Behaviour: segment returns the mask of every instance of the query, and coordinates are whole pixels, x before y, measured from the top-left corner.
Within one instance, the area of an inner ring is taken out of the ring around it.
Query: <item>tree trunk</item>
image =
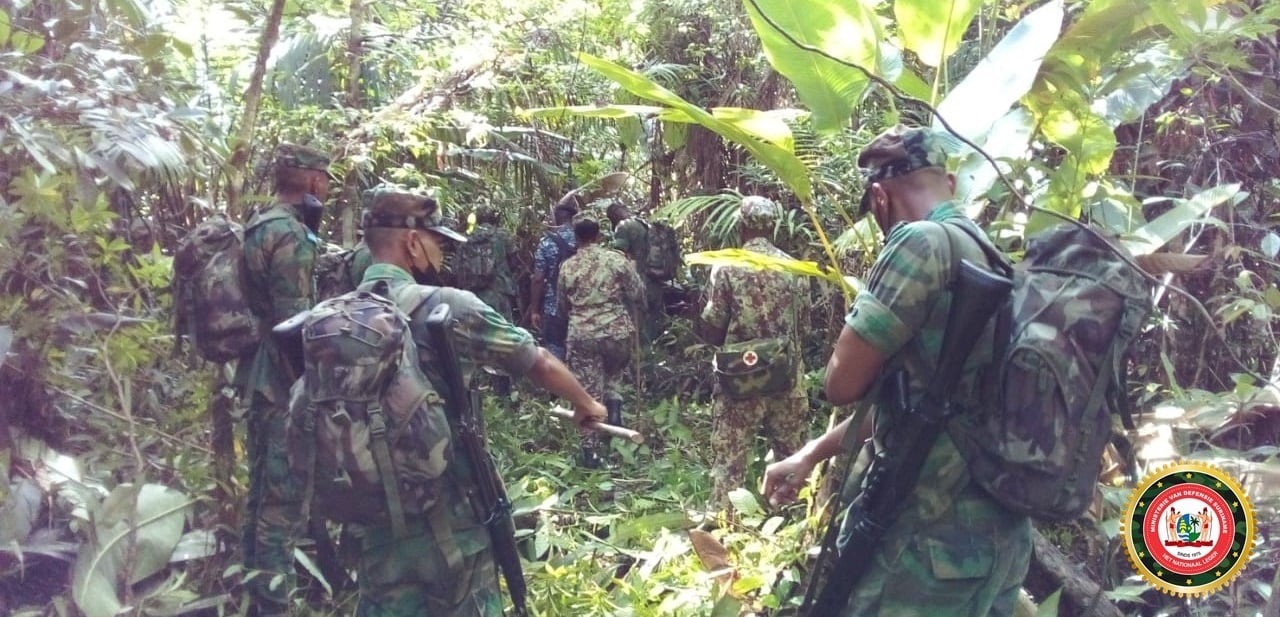
[[[350,9],[350,25],[347,52],[347,77],[346,104],[352,108],[359,108],[361,104],[361,69],[363,58],[362,42],[365,7],[363,0],[351,0]],[[340,239],[343,246],[352,247],[355,243],[356,218],[355,214],[360,198],[357,184],[359,175],[351,168],[344,179],[344,188],[341,209],[339,213]]]
[[[1059,614],[1080,617],[1122,617],[1122,613],[1105,596],[1105,592],[1100,585],[1083,573],[1056,547],[1037,530],[1033,528],[1033,551],[1030,568],[1024,586],[1041,600],[1058,589],[1062,589]]]
[[[241,197],[246,179],[245,167],[249,160],[257,116],[260,108],[267,61],[274,46],[277,42],[285,4],[285,0],[273,0],[268,18],[263,30],[253,71],[244,99],[244,110],[236,135],[232,144],[232,152],[227,162],[227,210],[235,218],[241,214]]]

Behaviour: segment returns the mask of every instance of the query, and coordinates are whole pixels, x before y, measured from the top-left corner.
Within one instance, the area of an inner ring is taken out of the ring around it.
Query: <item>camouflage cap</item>
[[[280,168],[296,168],[323,171],[327,171],[330,163],[330,157],[324,152],[318,149],[295,144],[286,143],[278,146],[275,152],[275,167]]]
[[[430,230],[456,241],[465,242],[467,237],[445,225],[437,201],[430,197],[415,193],[406,188],[392,185],[381,185],[365,192],[363,198],[366,208],[362,217],[362,227],[366,229],[379,227]]]
[[[939,136],[929,128],[909,128],[902,125],[897,125],[883,132],[875,138],[863,149],[858,158],[858,165],[864,169],[867,187],[876,182],[909,174],[918,170],[932,167],[945,168],[947,155]],[[870,206],[869,191],[864,191],[860,206],[860,212],[865,212]]]
[[[743,198],[740,207],[740,223],[744,228],[756,230],[771,229],[782,215],[781,208],[773,201],[761,196],[748,196]]]

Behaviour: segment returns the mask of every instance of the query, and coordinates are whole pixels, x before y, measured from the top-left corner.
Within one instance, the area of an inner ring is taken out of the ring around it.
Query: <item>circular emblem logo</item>
[[[1230,475],[1208,464],[1185,462],[1166,466],[1149,474],[1132,494],[1121,522],[1126,551],[1133,566],[1153,587],[1174,595],[1196,596],[1213,592],[1235,577],[1246,562],[1252,546],[1255,530],[1253,513],[1244,491]]]
[[[742,356],[742,360],[745,365],[749,367],[754,365],[758,362],[759,358],[757,354],[751,350],[747,350]]]

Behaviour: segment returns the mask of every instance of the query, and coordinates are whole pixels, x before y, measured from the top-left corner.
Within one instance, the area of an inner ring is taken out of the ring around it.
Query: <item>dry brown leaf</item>
[[[727,549],[707,531],[692,528],[688,533],[695,551],[705,568],[709,571],[715,571],[733,567],[730,561]]]
[[[1161,275],[1169,273],[1178,274],[1192,272],[1208,260],[1209,256],[1205,255],[1196,255],[1161,253],[1135,256],[1135,261],[1143,270],[1152,275]]]

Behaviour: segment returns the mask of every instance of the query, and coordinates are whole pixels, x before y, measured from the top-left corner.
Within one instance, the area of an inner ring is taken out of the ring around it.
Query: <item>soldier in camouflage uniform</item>
[[[650,247],[648,223],[631,213],[621,201],[615,201],[607,208],[607,215],[613,227],[612,248],[622,251],[631,260],[645,285],[645,300],[640,308],[638,329],[642,339],[647,342],[656,337],[661,326],[659,319],[664,312],[662,283],[651,279],[649,275],[648,263]]]
[[[593,214],[581,213],[574,218],[573,227],[578,248],[577,253],[561,265],[558,284],[559,308],[568,312],[569,324],[567,341],[569,365],[580,375],[587,389],[592,395],[605,401],[610,424],[621,425],[621,396],[615,389],[631,359],[635,332],[633,316],[643,299],[643,284],[633,265],[624,255],[601,244],[599,222]],[[599,467],[599,437],[595,432],[584,434],[582,460],[587,468]]]
[[[242,541],[246,569],[264,571],[247,582],[254,610],[260,615],[287,614],[293,582],[293,544],[300,530],[297,525],[301,489],[288,473],[285,433],[289,389],[296,376],[269,335],[264,337],[253,356],[240,361],[236,380],[248,405],[247,430],[250,474],[246,521]],[[317,149],[285,144],[277,150],[275,162],[275,199],[272,205],[256,213],[246,226],[244,249],[247,291],[254,314],[262,320],[262,332],[299,312],[310,308],[314,304],[313,270],[318,254],[319,240],[303,222],[302,202],[304,195],[326,196],[328,188],[328,157]],[[273,578],[283,575],[284,579],[272,585]]]
[[[438,537],[425,521],[440,513],[430,513],[409,523],[409,537],[395,538],[389,526],[359,529],[362,544],[359,571],[360,598],[357,617],[501,617],[503,605],[488,530],[472,508],[468,493],[473,473],[463,458],[452,458],[442,478],[442,493],[433,508],[440,508],[452,527],[451,537]],[[551,353],[537,346],[528,331],[515,326],[469,291],[442,287],[438,292],[440,301],[451,306],[453,342],[466,381],[478,368],[487,367],[522,377],[572,402],[578,424],[605,418],[605,409]],[[436,201],[399,189],[378,189],[363,223],[374,263],[366,270],[362,285],[385,279],[393,292],[403,285],[415,285],[415,278],[429,278],[444,265],[441,243],[446,239],[465,240],[459,233],[442,226]],[[435,385],[444,383],[424,325],[429,311],[421,309],[408,316],[423,372]]]
[[[761,338],[790,338],[796,346],[798,357],[800,322],[809,312],[808,285],[803,279],[774,271],[735,266],[714,266],[710,278],[706,303],[697,329],[701,337],[715,346]],[[803,385],[804,363],[797,358],[795,383],[790,390],[753,399],[731,399],[717,389],[713,400],[712,415],[713,482],[712,503],[721,507],[728,507],[728,493],[743,484],[756,436],[763,429],[777,458],[788,456],[804,444],[809,406]],[[741,202],[739,223],[744,249],[780,258],[791,258],[770,241],[782,210],[772,200],[750,195]]]
[[[939,136],[928,130],[896,127],[874,139],[859,157],[859,165],[869,170],[867,197],[862,201],[886,235],[885,244],[869,275],[867,289],[857,296],[827,367],[825,390],[831,403],[842,404],[868,397],[876,403],[892,389],[880,387],[889,366],[907,369],[912,399],[922,396],[935,369],[951,301],[948,289],[952,259],[968,259],[977,265],[987,263],[981,248],[964,233],[954,233],[956,254],[952,255],[946,230],[935,222],[946,220],[973,226],[952,201],[955,178],[947,173]],[[1031,528],[1028,518],[1009,512],[990,499],[970,477],[966,463],[945,431],[930,450],[918,483],[897,520],[885,531],[869,572],[854,589],[844,615],[941,616],[1012,616],[1031,553]],[[772,502],[792,500],[817,462],[840,453],[847,434],[854,440],[872,433],[870,448],[891,450],[907,436],[895,433],[895,419],[888,404],[876,406],[874,430],[867,426],[850,429],[851,418],[766,471],[765,492]],[[970,361],[953,398],[972,402],[977,374],[984,363]],[[992,337],[981,337],[970,358],[991,358]]]
[[[499,226],[499,212],[491,206],[480,206],[475,211],[475,228],[469,236],[469,243],[478,243],[486,245],[492,250],[493,273],[488,277],[492,284],[482,285],[470,280],[459,280],[459,286],[473,292],[482,300],[510,320],[513,315],[513,303],[516,293],[516,284],[512,273],[514,256],[511,250],[513,243],[512,234]],[[470,268],[460,266],[459,271],[468,271]]]

